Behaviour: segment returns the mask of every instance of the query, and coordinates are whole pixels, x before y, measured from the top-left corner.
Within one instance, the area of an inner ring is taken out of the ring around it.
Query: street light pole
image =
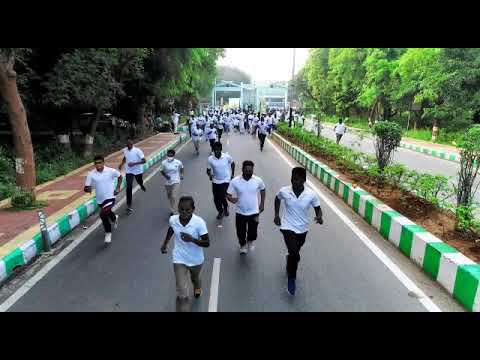
[[[295,66],[295,56],[296,50],[297,49],[293,48],[293,56],[292,71],[292,75],[290,84],[289,89],[290,87],[290,101],[289,127],[293,126],[292,125],[293,115],[292,109],[293,103],[293,92],[292,92],[294,76]]]

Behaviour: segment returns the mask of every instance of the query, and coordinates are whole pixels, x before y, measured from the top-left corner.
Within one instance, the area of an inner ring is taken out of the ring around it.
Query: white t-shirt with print
[[[193,126],[191,130],[192,135],[192,139],[193,141],[197,141],[201,140],[202,134],[203,136],[203,131],[199,128],[197,126]]]
[[[170,227],[174,230],[175,242],[172,254],[173,263],[183,264],[190,267],[199,265],[204,262],[204,255],[202,247],[197,245],[192,242],[186,242],[181,239],[181,232],[189,234],[194,238],[198,239],[203,235],[208,233],[207,227],[205,221],[194,213],[188,224],[184,226],[180,223],[179,215],[174,215],[170,217],[169,222]]]
[[[98,205],[102,204],[106,200],[115,198],[114,192],[115,188],[115,180],[120,176],[120,172],[118,170],[105,166],[102,172],[100,172],[95,169],[89,172],[86,179],[85,186],[91,186],[95,187],[96,193],[96,198]]]
[[[180,171],[183,167],[183,165],[181,161],[177,159],[173,159],[172,162],[167,159],[166,159],[162,161],[162,169],[164,173],[170,177],[171,178],[164,183],[167,185],[171,185],[180,183]]]
[[[217,139],[217,130],[214,126],[214,128],[207,128],[205,131],[205,133],[208,139],[210,140],[214,139],[213,140]]]
[[[260,177],[254,175],[247,182],[241,174],[231,181],[226,192],[239,200],[236,204],[236,212],[242,215],[249,216],[247,215],[259,214],[259,203],[258,194],[261,190],[265,190],[265,185],[263,181]]]
[[[213,177],[212,182],[216,184],[228,183],[231,179],[231,165],[234,159],[227,153],[222,153],[220,159],[212,155],[208,157],[208,163],[207,168],[211,170]]]
[[[281,188],[277,195],[278,199],[284,201],[284,209],[281,221],[281,229],[286,230],[290,230],[298,234],[304,233],[309,230],[309,223],[308,212],[310,208],[320,206],[320,201],[318,195],[312,190],[304,186],[304,190],[297,199],[296,194],[292,191],[292,186],[286,186]]]
[[[125,173],[127,174],[131,174],[138,175],[143,173],[143,164],[136,165],[132,167],[128,167],[128,163],[133,162],[138,162],[145,158],[144,154],[141,149],[137,148],[138,147],[133,146],[131,150],[128,149],[128,147],[123,149],[123,154],[126,159],[125,169]]]

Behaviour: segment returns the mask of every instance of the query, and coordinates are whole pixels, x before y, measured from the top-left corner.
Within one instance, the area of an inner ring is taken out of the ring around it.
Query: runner
[[[308,214],[309,207],[313,207],[315,211],[315,221],[319,224],[323,224],[322,213],[318,196],[314,191],[304,186],[307,178],[307,173],[305,168],[299,167],[292,168],[291,179],[291,186],[282,187],[276,196],[275,203],[274,223],[279,226],[284,238],[285,243],[288,250],[286,270],[288,279],[287,286],[287,290],[291,295],[295,295],[296,285],[296,276],[299,260],[300,262],[300,249],[304,244],[309,227]],[[284,209],[281,220],[279,214],[281,202],[284,201]]]
[[[132,194],[133,182],[134,178],[144,192],[147,191],[143,183],[143,166],[146,162],[146,160],[142,151],[142,150],[134,146],[132,138],[127,139],[127,147],[123,151],[124,156],[119,167],[120,172],[126,163],[125,169],[126,177],[126,184],[127,214],[131,214],[133,212],[132,203]]]
[[[84,188],[84,192],[91,193],[94,186],[96,190],[96,200],[98,205],[101,210],[100,215],[105,232],[105,243],[107,244],[111,243],[111,222],[115,223],[113,228],[117,228],[119,216],[114,213],[112,209],[115,203],[115,196],[119,193],[123,177],[121,176],[120,172],[115,169],[105,166],[104,157],[100,155],[96,155],[94,158],[94,162],[95,170],[90,171],[87,176]],[[116,190],[114,183],[117,178],[117,185]]]
[[[194,124],[192,128],[192,140],[194,147],[196,151],[196,155],[199,155],[199,147],[201,139],[202,139],[203,133],[202,129],[198,127]]]
[[[336,136],[336,143],[338,144],[345,133],[346,131],[346,127],[344,123],[343,125],[343,120],[344,119],[340,118],[338,123],[335,125],[334,129]]]
[[[189,136],[192,137],[192,128],[195,124],[196,123],[196,119],[194,115],[194,114],[191,113],[190,118],[188,123],[189,129]]]
[[[206,129],[205,134],[210,143],[211,150],[213,153],[213,145],[217,140],[217,129],[215,128],[213,123],[211,123],[209,128]]]
[[[260,149],[263,153],[264,142],[265,144],[265,139],[268,133],[268,126],[266,122],[263,118],[262,118],[258,124],[258,136],[260,145]]]
[[[177,207],[176,201],[180,183],[184,176],[184,169],[183,165],[181,161],[175,158],[175,150],[171,149],[167,151],[167,159],[162,161],[162,167],[161,174],[166,178],[165,186],[167,197],[170,203],[170,216],[174,215]]]
[[[194,297],[198,299],[202,294],[201,272],[204,261],[204,257],[203,248],[210,245],[207,227],[205,221],[200,217],[194,214],[195,206],[193,197],[189,196],[182,196],[179,201],[178,208],[179,215],[171,216],[169,220],[169,227],[167,231],[166,237],[161,247],[161,252],[166,255],[168,244],[172,236],[175,235],[175,241],[172,253],[172,258],[176,283],[177,311],[182,312],[188,311],[189,290],[188,285],[190,277],[194,290]]]
[[[220,220],[225,216],[229,217],[228,204],[226,198],[226,193],[230,182],[234,175],[235,169],[235,163],[230,155],[222,152],[222,144],[219,142],[215,142],[213,146],[214,155],[210,155],[207,162],[207,174],[212,182],[212,189],[215,206],[218,212],[217,219]]]
[[[180,114],[175,111],[174,111],[172,115],[173,130],[174,134],[176,134],[178,133],[177,130],[178,125],[180,116]]]
[[[218,137],[218,141],[220,141],[224,130],[225,124],[223,117],[219,117],[217,121],[216,120],[216,125]]]
[[[249,250],[254,251],[253,243],[257,238],[257,230],[259,222],[259,214],[264,211],[265,197],[265,184],[261,178],[253,175],[254,163],[249,160],[245,160],[242,165],[242,175],[236,177],[231,181],[227,191],[227,200],[236,205],[236,231],[240,246],[240,254],[246,254]],[[261,195],[260,206],[258,203],[258,191]]]

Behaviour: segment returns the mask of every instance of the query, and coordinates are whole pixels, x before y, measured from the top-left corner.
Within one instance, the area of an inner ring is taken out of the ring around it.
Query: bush
[[[390,165],[392,160],[395,149],[399,146],[401,141],[402,133],[401,129],[399,125],[393,122],[385,121],[381,122],[377,122],[373,127],[372,132],[375,138],[375,148],[378,166],[382,172],[382,174],[386,166]]]
[[[11,197],[11,203],[12,207],[22,209],[31,209],[39,206],[35,198],[35,194],[29,191],[25,191],[20,189],[15,189]]]
[[[480,125],[475,125],[468,130],[459,144],[461,151],[461,155],[459,176],[457,188],[458,188],[457,195],[457,206],[470,206],[473,200],[476,190],[477,189],[473,189],[480,165]]]

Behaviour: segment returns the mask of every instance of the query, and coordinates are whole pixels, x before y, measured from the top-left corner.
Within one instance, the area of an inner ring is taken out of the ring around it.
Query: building
[[[240,108],[249,108],[255,111],[264,111],[267,109],[285,109],[287,106],[287,100],[288,88],[286,83],[252,84],[237,83],[232,81],[221,81],[215,83],[215,86],[212,90],[211,106],[216,107],[223,107],[229,104],[239,104]]]

